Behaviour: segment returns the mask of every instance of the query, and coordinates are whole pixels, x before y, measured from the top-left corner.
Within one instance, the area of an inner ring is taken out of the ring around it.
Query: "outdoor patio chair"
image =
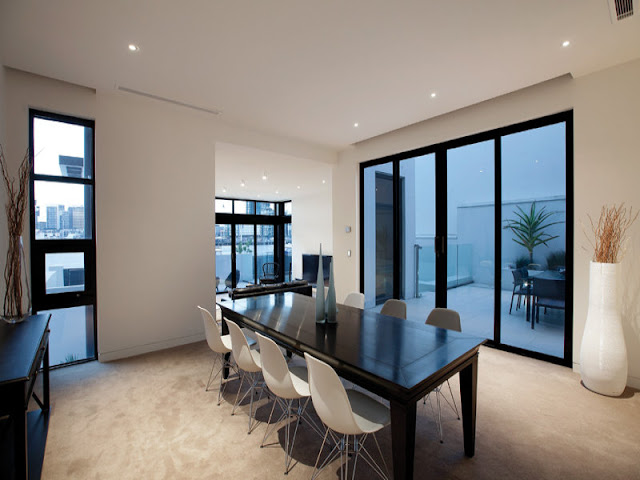
[[[546,313],[547,308],[551,308],[565,310],[565,280],[559,280],[540,278],[536,278],[533,282],[532,294],[534,298],[534,311],[537,324],[539,321],[539,311],[540,307],[544,307]]]
[[[262,265],[263,275],[259,280],[261,284],[269,284],[278,283],[279,279],[279,264],[274,262],[267,262]]]
[[[527,288],[524,284],[528,277],[528,271],[526,267],[520,267],[522,268],[512,270],[513,280],[513,287],[511,300],[509,314],[513,313],[512,312],[513,302],[514,296],[517,295],[516,310],[520,309],[521,303],[521,298],[524,294],[526,300]]]

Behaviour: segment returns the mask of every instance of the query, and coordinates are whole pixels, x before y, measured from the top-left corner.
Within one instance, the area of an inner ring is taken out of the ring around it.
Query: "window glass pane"
[[[232,213],[232,207],[233,203],[232,200],[219,199],[215,199],[215,212],[218,213]]]
[[[270,263],[274,262],[274,225],[256,225],[257,241],[257,256],[258,276],[260,277],[264,275],[263,265],[266,263]]]
[[[52,294],[79,291],[84,291],[84,279],[85,269],[83,252],[75,252],[73,253],[51,253],[45,254],[45,276],[46,294]]]
[[[407,303],[408,315],[414,318],[426,318],[435,306],[435,253],[434,249],[435,227],[435,154],[431,154],[400,161],[400,185],[402,206],[401,221],[402,234],[401,277],[402,284],[400,295]]]
[[[255,284],[256,280],[254,258],[255,247],[254,242],[254,225],[236,225],[236,274],[239,278],[238,283],[238,287],[243,287],[249,284]]]
[[[34,181],[34,198],[36,222],[36,239],[92,239],[92,228],[91,210],[93,189],[91,185],[74,184],[46,181]]]
[[[564,358],[564,341],[565,319],[564,301],[567,287],[565,279],[566,269],[571,266],[565,264],[566,246],[566,124],[563,122],[502,137],[502,216],[505,226],[512,224],[517,232],[510,228],[502,229],[502,264],[501,343]],[[536,230],[523,230],[517,226],[522,216],[522,222],[544,219]],[[524,233],[526,247],[519,243],[522,239],[515,235]],[[533,311],[534,298],[543,306]]]
[[[393,231],[393,193],[392,162],[365,168],[364,173],[364,282],[365,304],[366,308],[374,307],[393,297],[393,254],[394,250]]]
[[[227,289],[232,288],[231,257],[231,225],[225,224],[215,224],[215,250],[216,272],[216,292],[223,292]]]
[[[247,201],[235,200],[234,203],[234,213],[239,214],[254,214],[255,210],[255,202],[251,201]]]
[[[256,213],[259,215],[275,215],[275,204],[270,202],[256,202],[256,209],[257,209]]]
[[[292,273],[292,228],[291,223],[284,224],[285,238],[285,256],[284,275],[285,281],[291,281]]]
[[[286,202],[284,205],[284,215],[289,216],[293,215],[292,214],[292,202]]]
[[[463,332],[490,339],[494,338],[494,300],[495,294],[494,283],[495,231],[494,141],[490,140],[447,150],[447,307],[456,310],[460,313]]]
[[[34,172],[38,174],[82,178],[92,178],[92,155],[93,150],[91,129],[80,125],[66,123],[40,118],[34,118]]]
[[[93,305],[81,306],[53,310],[39,311],[38,314],[51,314],[49,343],[50,349],[50,366],[56,366],[77,361],[95,358],[94,335],[94,310]]]

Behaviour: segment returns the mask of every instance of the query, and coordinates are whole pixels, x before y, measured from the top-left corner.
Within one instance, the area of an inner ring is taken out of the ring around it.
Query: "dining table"
[[[414,467],[417,401],[454,375],[459,374],[464,454],[473,458],[475,451],[476,415],[479,348],[487,339],[426,325],[422,319],[402,319],[381,314],[369,309],[364,309],[338,304],[337,323],[316,323],[316,299],[295,293],[287,292],[233,300],[217,301],[224,319],[229,319],[251,330],[264,334],[289,351],[299,355],[307,353],[331,365],[341,377],[389,401],[390,410],[393,471],[393,479],[414,479]],[[223,321],[223,334],[227,331]]]

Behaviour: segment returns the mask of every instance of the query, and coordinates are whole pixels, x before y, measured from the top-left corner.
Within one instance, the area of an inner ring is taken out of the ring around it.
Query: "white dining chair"
[[[261,356],[263,377],[267,386],[275,397],[268,421],[269,426],[266,431],[260,448],[264,447],[267,439],[284,420],[285,424],[285,470],[284,474],[288,474],[292,467],[292,454],[299,425],[302,419],[307,423],[322,437],[322,432],[312,419],[305,414],[310,397],[310,393],[308,381],[308,372],[306,366],[289,366],[281,350],[273,340],[257,333],[258,342]],[[276,405],[278,405],[282,413],[276,422],[271,422]],[[291,418],[296,418],[292,433],[292,425]]]
[[[404,301],[396,299],[388,299],[384,304],[380,312],[381,314],[386,315],[392,316],[403,319],[407,319],[407,309],[406,304]]]
[[[312,401],[317,414],[327,428],[314,467],[313,480],[318,476],[322,469],[339,456],[341,464],[341,478],[348,476],[349,464],[349,457],[353,456],[352,477],[354,479],[358,460],[361,457],[372,469],[384,479],[388,478],[389,474],[375,433],[390,423],[390,412],[387,406],[361,392],[344,388],[335,370],[328,364],[305,353],[309,374],[309,384]],[[384,466],[384,470],[377,464],[364,445],[369,434],[373,437]],[[322,463],[318,465],[325,444],[330,435],[334,445]]]
[[[201,306],[197,306],[203,319],[205,331],[205,336],[209,347],[215,354],[214,360],[205,390],[209,391],[214,379],[219,375],[220,379],[218,391],[218,400],[217,404],[220,405],[221,399],[229,379],[225,382],[223,387],[223,369],[226,368],[236,370],[235,366],[227,359],[232,350],[232,344],[230,335],[221,335],[219,329],[218,325],[209,311]],[[220,365],[219,370],[215,370],[218,360]]]
[[[250,396],[249,420],[248,433],[249,435],[255,427],[253,415],[254,394],[258,390],[262,390],[262,382],[260,376],[262,368],[261,356],[259,351],[251,349],[246,337],[239,326],[234,322],[227,319],[226,322],[229,329],[229,333],[231,337],[232,349],[234,360],[241,373],[241,381],[232,410],[231,415],[234,415],[237,407],[248,396]],[[245,378],[248,378],[249,388],[240,399],[240,396]]]
[[[459,313],[454,310],[446,308],[434,308],[428,316],[425,323],[432,326],[454,331],[461,332],[461,322]],[[436,394],[437,408],[437,421],[440,438],[440,443],[443,443],[443,434],[441,412],[441,399],[444,399],[455,413],[459,421],[460,417],[456,402],[448,379],[446,381],[450,395],[451,403],[442,390],[442,384],[437,387],[432,391]],[[430,394],[423,398],[423,404],[426,403],[426,399],[429,398],[430,405],[433,411]]]
[[[343,303],[345,305],[357,308],[364,309],[365,303],[365,297],[363,293],[359,292],[352,292],[347,295]]]

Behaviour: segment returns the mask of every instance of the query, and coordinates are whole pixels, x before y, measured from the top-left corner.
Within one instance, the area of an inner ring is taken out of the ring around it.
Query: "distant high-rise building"
[[[84,207],[69,207],[69,211],[71,218],[71,228],[75,230],[84,230],[85,224]]]
[[[62,175],[65,176],[79,178],[83,178],[84,174],[84,158],[80,157],[65,156],[61,155],[59,157],[59,164]]]
[[[60,225],[59,220],[58,207],[54,206],[46,206],[46,228],[52,230],[58,230]]]

